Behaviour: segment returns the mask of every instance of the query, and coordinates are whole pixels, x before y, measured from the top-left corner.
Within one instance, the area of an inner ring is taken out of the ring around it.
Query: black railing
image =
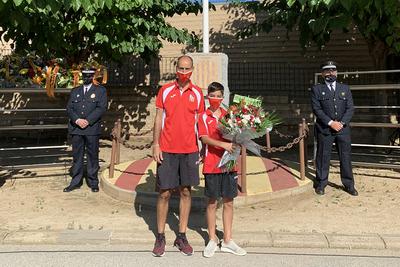
[[[308,97],[309,93],[309,89],[314,83],[314,74],[319,71],[319,66],[311,67],[306,67],[299,65],[282,62],[229,62],[228,69],[228,81],[230,90],[235,93],[249,95],[274,96],[287,96],[291,99],[304,97]],[[149,63],[145,63],[142,59],[133,57],[128,59],[122,64],[109,64],[109,86],[131,86],[144,85],[156,87],[175,78],[176,57],[162,57],[151,60]],[[366,84],[379,83],[380,80],[385,80],[385,77],[374,75],[367,76],[363,75],[353,75],[339,78],[344,82],[350,84]],[[343,66],[343,70],[348,71],[355,71],[355,68],[347,68]],[[359,71],[368,70],[364,68],[358,68]]]

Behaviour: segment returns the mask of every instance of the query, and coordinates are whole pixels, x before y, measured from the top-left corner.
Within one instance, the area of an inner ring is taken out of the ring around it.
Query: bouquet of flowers
[[[224,138],[233,142],[233,143],[242,145],[252,152],[256,155],[260,156],[260,147],[252,139],[260,137],[266,134],[266,130],[271,131],[273,127],[282,121],[273,113],[265,112],[261,106],[262,102],[260,98],[252,98],[235,95],[233,104],[227,109],[227,113],[224,117],[220,119],[218,127],[223,137]],[[227,171],[231,171],[236,163],[236,161],[240,154],[240,145],[231,153],[225,151],[218,166],[219,167],[224,167]]]

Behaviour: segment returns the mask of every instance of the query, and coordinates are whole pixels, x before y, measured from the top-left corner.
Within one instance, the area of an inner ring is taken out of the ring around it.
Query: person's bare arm
[[[206,144],[219,147],[224,149],[230,153],[232,153],[235,148],[235,146],[233,143],[217,140],[205,135],[200,137],[202,142],[205,144]]]
[[[156,114],[154,122],[153,137],[153,158],[156,162],[161,163],[162,163],[163,158],[162,155],[162,151],[160,150],[159,141],[160,136],[161,132],[162,124],[162,116],[163,110],[158,108],[156,110]]]

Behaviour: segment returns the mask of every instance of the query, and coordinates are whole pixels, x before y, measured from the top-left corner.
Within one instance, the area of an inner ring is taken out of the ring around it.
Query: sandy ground
[[[326,195],[318,196],[311,191],[292,197],[268,201],[254,205],[235,208],[234,230],[243,231],[309,232],[341,233],[350,234],[376,233],[385,234],[400,234],[398,223],[400,219],[400,173],[395,171],[354,168],[356,186],[361,196],[353,197],[344,192],[335,185],[340,185],[337,168],[332,168],[331,178],[332,186],[326,187]],[[49,177],[40,177],[45,171],[33,171],[37,177],[33,178],[6,180],[0,188],[0,229],[15,230],[21,229],[32,230],[92,229],[133,230],[144,231],[155,228],[155,210],[135,210],[134,205],[120,202],[111,198],[102,192],[92,193],[85,185],[79,190],[69,193],[63,193],[62,189],[69,183],[69,177],[64,177],[62,168]],[[142,158],[149,154],[148,150],[140,151],[121,148],[121,161]],[[189,227],[195,230],[205,229],[205,218],[203,213],[192,213]],[[107,164],[110,154],[110,142],[104,141],[100,156]],[[171,213],[168,223],[172,230],[176,227],[177,220],[175,215]],[[221,210],[219,210],[217,225],[221,225]]]

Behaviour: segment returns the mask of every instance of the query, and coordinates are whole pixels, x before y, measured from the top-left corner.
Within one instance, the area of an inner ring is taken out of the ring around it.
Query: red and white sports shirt
[[[156,107],[163,110],[162,123],[162,128],[159,143],[161,151],[171,153],[193,153],[198,151],[197,136],[197,123],[198,117],[204,110],[204,97],[201,89],[190,82],[189,87],[184,91],[182,93],[176,81],[171,83],[166,84],[160,89],[156,98]]]
[[[215,117],[210,109],[208,109],[203,113],[201,114],[199,120],[198,124],[199,130],[199,137],[206,136],[216,140],[230,142],[230,141],[224,139],[220,133],[218,129],[218,124],[219,118]],[[203,173],[207,174],[221,173],[226,172],[222,169],[217,167],[225,151],[224,149],[216,146],[206,145],[205,146],[205,156],[203,164]],[[224,109],[220,108],[221,112],[221,117],[225,116],[226,112]],[[233,170],[236,171],[236,169]]]

